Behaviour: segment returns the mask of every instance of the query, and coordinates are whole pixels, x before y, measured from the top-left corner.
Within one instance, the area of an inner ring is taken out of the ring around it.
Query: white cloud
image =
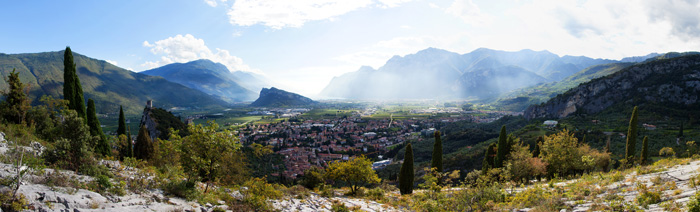
[[[486,25],[491,23],[493,18],[489,15],[485,13],[482,13],[478,6],[474,4],[472,0],[456,0],[444,11],[447,13],[458,17],[466,23],[473,25],[481,26],[482,25]]]
[[[228,13],[230,23],[235,25],[246,26],[261,24],[274,29],[279,29],[287,27],[301,27],[305,23],[310,21],[331,20],[336,17],[365,7],[374,6],[385,8],[396,7],[411,0],[307,0],[237,0],[229,10]]]
[[[113,65],[117,66],[119,64],[115,61],[111,60],[104,60],[107,62]]]
[[[406,3],[411,1],[413,0],[377,0],[380,4],[379,6],[383,8],[390,8],[399,6],[401,4]]]
[[[472,36],[471,40],[473,44],[491,44],[487,47],[513,50],[522,48],[545,49],[561,54],[580,55],[617,59],[627,56],[641,55],[652,52],[685,51],[697,50],[700,46],[700,15],[696,12],[700,10],[700,6],[695,0],[693,4],[680,0],[668,1],[646,0],[615,1],[601,0],[571,0],[549,1],[536,0],[502,13],[511,15],[507,20],[512,25],[502,26],[499,30]]]
[[[208,59],[212,61],[224,64],[231,71],[246,71],[250,72],[261,73],[259,70],[253,69],[246,65],[241,58],[231,55],[228,50],[216,48],[213,52],[209,47],[207,47],[203,39],[199,39],[189,34],[183,35],[178,35],[150,43],[147,41],[143,41],[143,46],[150,48],[151,53],[162,56],[161,57],[160,61],[148,61],[140,65],[149,69],[176,62],[181,63],[187,62],[199,59]]]
[[[205,0],[205,1],[208,5],[212,7],[216,7],[218,4],[216,0]]]

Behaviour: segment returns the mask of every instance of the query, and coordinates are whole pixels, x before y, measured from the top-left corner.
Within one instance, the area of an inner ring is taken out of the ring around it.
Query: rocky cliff
[[[539,105],[532,105],[525,110],[525,117],[529,119],[538,118],[562,118],[577,113],[596,113],[616,104],[629,104],[630,106],[651,103],[672,106],[676,105],[681,107],[696,106],[700,103],[698,97],[700,93],[700,55],[691,55],[669,59],[664,59],[637,64],[610,75],[589,81],[578,86]]]

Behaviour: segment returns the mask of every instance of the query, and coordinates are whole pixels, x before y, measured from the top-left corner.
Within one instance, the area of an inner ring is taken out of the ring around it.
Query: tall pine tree
[[[111,149],[108,143],[107,139],[102,130],[99,120],[96,115],[96,110],[94,101],[91,99],[89,99],[87,109],[87,122],[91,135],[99,138],[94,149],[98,153],[107,156],[111,155]]]
[[[508,148],[509,150],[508,143],[508,137],[506,133],[506,129],[505,125],[503,125],[500,132],[498,141],[497,152],[494,165],[495,165],[495,168],[499,168],[503,167],[503,164],[508,154]]]
[[[640,164],[642,165],[646,165],[648,160],[649,160],[648,155],[648,137],[644,135],[642,147],[641,154]]]
[[[404,158],[404,161],[400,169],[399,178],[399,187],[401,195],[407,194],[411,194],[413,190],[414,180],[414,165],[412,145],[409,143],[406,147]]]
[[[442,143],[440,133],[439,131],[435,131],[434,134],[435,141],[432,154],[432,159],[431,168],[435,167],[438,172],[443,172],[443,168],[442,159],[443,154]]]
[[[63,90],[64,94],[64,99],[69,101],[69,109],[75,110],[80,118],[86,119],[86,110],[82,87],[78,76],[76,72],[76,64],[74,63],[72,51],[71,51],[70,47],[66,47],[64,54],[64,86]]]
[[[141,127],[137,136],[136,142],[133,149],[133,153],[135,158],[143,160],[150,160],[153,155],[154,151],[153,142],[152,142],[147,129],[144,124],[144,126],[141,126]]]
[[[629,124],[627,136],[625,158],[627,159],[627,163],[629,164],[633,164],[635,155],[636,147],[637,132],[638,118],[638,108],[636,105],[633,110],[631,118]]]
[[[117,135],[125,135],[126,133],[126,127],[125,118],[122,106],[120,104],[119,118],[118,122]]]

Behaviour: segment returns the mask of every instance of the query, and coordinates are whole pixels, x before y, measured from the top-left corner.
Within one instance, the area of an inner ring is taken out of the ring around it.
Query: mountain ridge
[[[237,82],[241,81],[225,65],[205,59],[201,59],[183,63],[173,63],[141,72],[141,73],[153,76],[159,76],[171,81],[209,94],[218,96],[231,103],[235,102],[246,101],[255,99],[255,93],[244,87]]]
[[[119,110],[119,106],[123,105],[126,113],[137,114],[142,110],[141,106],[148,100],[152,100],[161,107],[165,108],[178,106],[183,107],[193,107],[222,106],[227,104],[217,98],[193,89],[168,81],[161,77],[156,77],[129,71],[102,60],[92,58],[73,52],[77,70],[86,99],[91,98],[95,100],[98,113],[112,113]],[[15,68],[19,73],[21,81],[30,85],[29,95],[35,105],[40,96],[49,95],[55,98],[62,98],[63,74],[63,50],[52,52],[13,54],[0,54],[0,76],[5,77]],[[7,84],[4,80],[0,82],[0,90],[7,90]]]
[[[473,85],[467,77],[475,70],[490,69],[504,69],[510,66],[520,67],[520,71],[532,72],[540,76],[534,78],[522,79],[526,84],[519,83],[519,87],[510,87],[514,89],[534,85],[543,82],[540,78],[544,78],[546,82],[557,81],[569,76],[591,65],[603,64],[617,61],[602,59],[595,59],[582,56],[565,56],[561,57],[548,51],[521,50],[516,52],[511,52],[481,48],[465,54],[460,54],[432,47],[404,56],[394,56],[376,70],[370,67],[362,67],[356,71],[334,77],[326,87],[320,92],[319,96],[354,99],[447,99],[492,98],[501,94],[489,91],[477,90],[471,90],[464,86]],[[501,81],[509,76],[493,75],[488,81]],[[360,89],[350,89],[351,85]],[[532,75],[525,73],[528,77]]]

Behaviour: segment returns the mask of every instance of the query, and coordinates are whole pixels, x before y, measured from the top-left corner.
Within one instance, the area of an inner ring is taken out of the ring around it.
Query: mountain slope
[[[230,102],[251,100],[255,98],[255,93],[238,84],[236,76],[232,73],[222,63],[215,63],[209,60],[204,59],[183,63],[174,63],[142,72],[143,74],[162,77],[166,79],[209,94],[218,96]]]
[[[538,118],[562,118],[574,114],[587,114],[596,113],[617,105],[630,107],[636,105],[655,105],[668,108],[697,108],[700,104],[698,97],[700,93],[700,55],[690,55],[667,59],[658,59],[628,67],[613,74],[587,82],[551,99],[545,103],[528,107],[525,112],[525,117],[529,119]]]
[[[95,100],[98,113],[113,113],[119,110],[119,105],[123,105],[126,113],[135,114],[141,112],[143,105],[147,100],[152,99],[160,107],[167,108],[175,106],[188,107],[199,107],[208,106],[223,105],[227,104],[217,98],[187,87],[166,80],[161,77],[155,77],[129,71],[106,62],[81,55],[74,52],[74,59],[83,90],[85,94],[85,99],[91,98]],[[5,77],[15,68],[20,74],[20,78],[24,83],[28,83],[30,87],[30,97],[35,105],[39,103],[38,98],[44,95],[50,95],[56,98],[62,98],[63,74],[63,51],[52,52],[21,54],[0,54],[0,76]],[[0,82],[0,90],[5,90],[8,86],[4,80]]]
[[[547,83],[544,83],[518,89],[503,94],[501,97],[491,104],[504,110],[513,111],[523,111],[530,105],[535,104],[539,104],[548,100],[553,97],[579,85],[579,84],[587,82],[593,79],[609,75],[632,65],[634,63],[611,63],[607,64],[594,65],[578,72],[560,81]]]
[[[261,91],[258,99],[251,103],[251,106],[256,107],[275,107],[298,106],[306,106],[316,104],[316,102],[306,97],[293,93],[282,90],[273,87],[269,89],[265,88],[264,87]]]
[[[501,51],[482,48],[463,55],[443,50],[433,48],[429,48],[403,57],[395,56],[387,61],[385,65],[376,70],[370,67],[362,67],[357,71],[334,77],[319,95],[334,98],[367,99],[421,99],[425,98],[436,99],[491,98],[511,90],[549,81],[556,81],[569,76],[591,65],[615,62],[611,60],[607,60],[568,56],[561,57],[546,51],[539,51],[525,50],[514,52]],[[508,86],[487,90],[482,88],[485,83],[475,84],[475,82],[516,82],[502,70],[509,70],[507,74],[515,74],[529,77],[514,83],[501,83]],[[493,73],[487,75],[482,73]]]

